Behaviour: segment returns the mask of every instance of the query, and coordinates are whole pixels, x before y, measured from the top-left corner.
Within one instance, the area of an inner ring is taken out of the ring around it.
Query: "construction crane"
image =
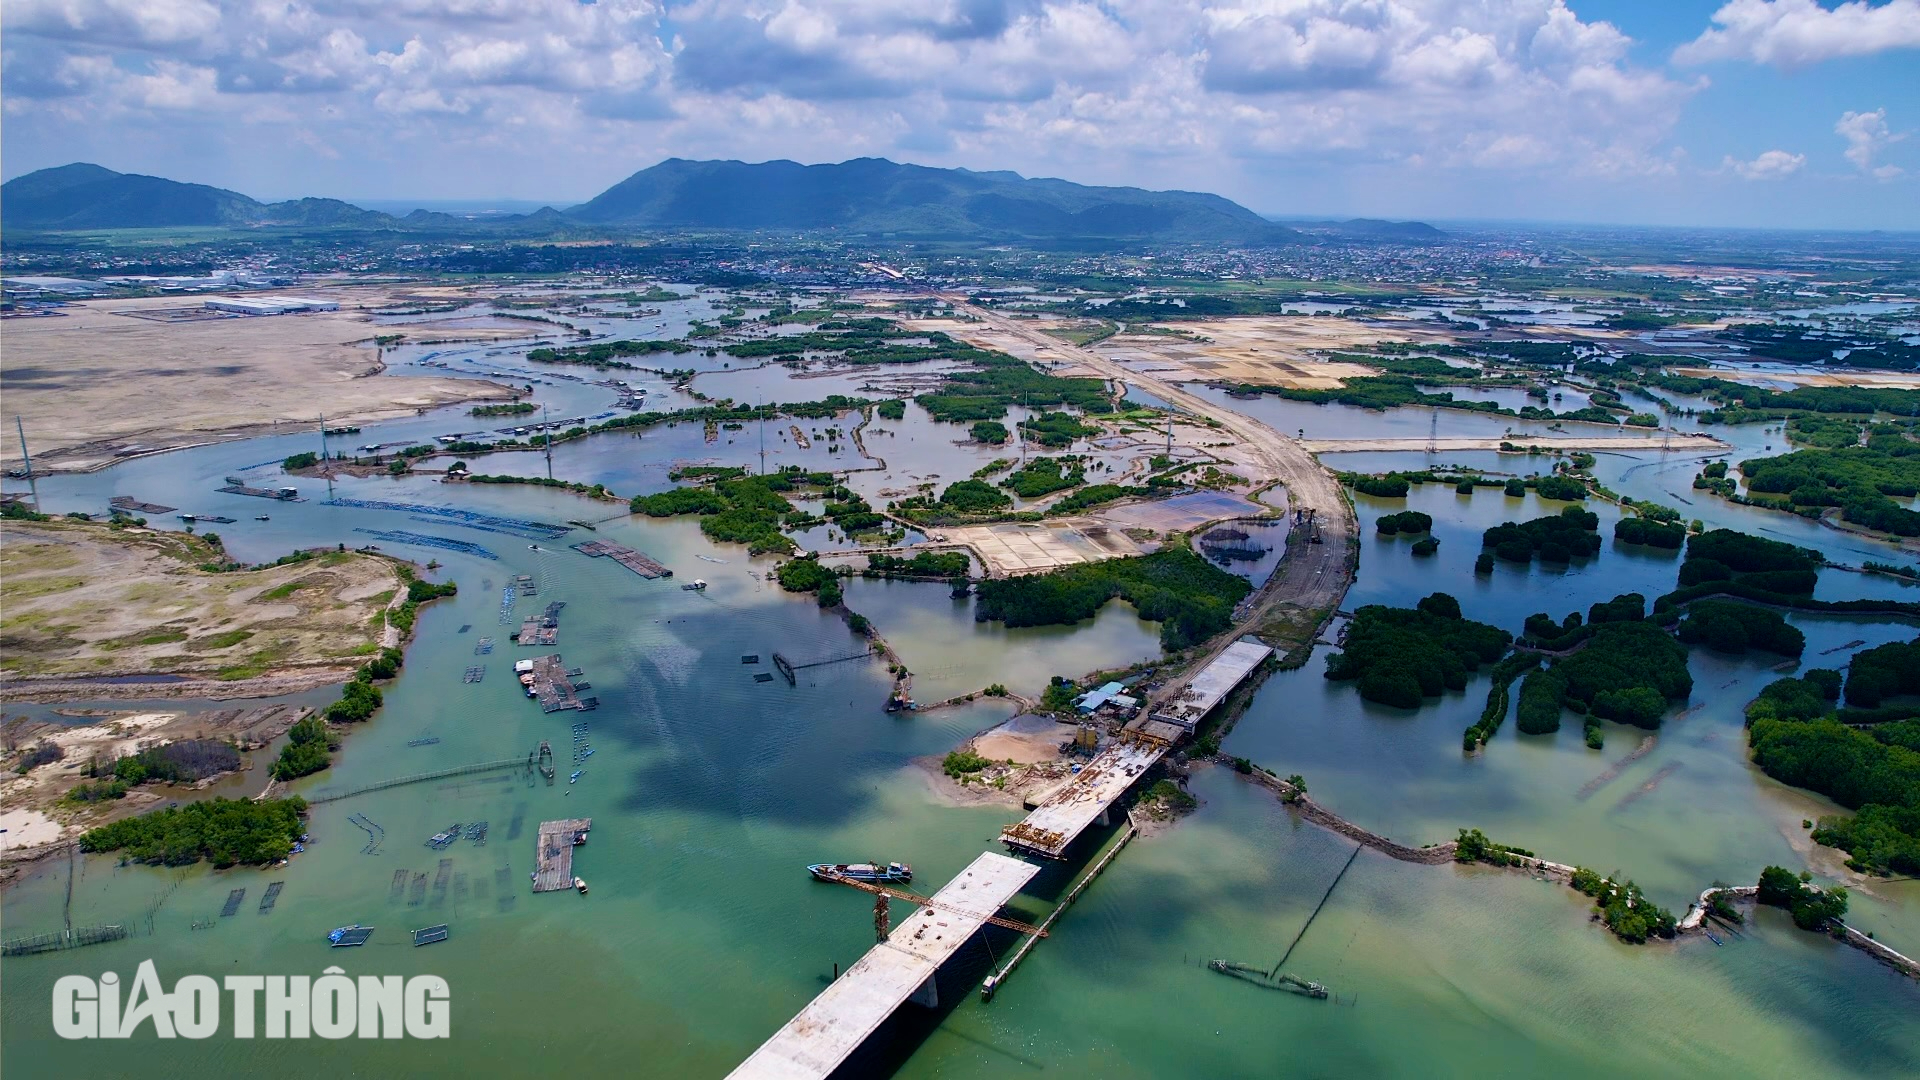
[[[903,890],[861,881],[833,873],[820,873],[819,879],[853,887],[876,895],[875,928],[877,941],[884,942],[890,934],[890,914],[886,905],[889,899],[897,899],[923,907],[971,917],[973,913],[936,903],[930,898]],[[987,915],[985,921],[993,925],[1040,937],[1049,936],[1047,931],[1027,923],[994,915]]]

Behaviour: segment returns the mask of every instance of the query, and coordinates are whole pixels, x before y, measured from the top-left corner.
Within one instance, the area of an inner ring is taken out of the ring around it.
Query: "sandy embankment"
[[[91,301],[67,305],[59,316],[0,321],[0,353],[4,353],[8,411],[22,414],[36,467],[48,472],[89,470],[113,463],[119,451],[195,445],[223,437],[272,433],[278,426],[312,425],[322,411],[331,425],[397,417],[451,403],[508,398],[511,388],[479,380],[430,377],[377,377],[384,369],[372,338],[380,335],[487,340],[534,337],[553,328],[534,323],[500,327],[374,324],[366,309],[390,306],[390,290],[337,288],[311,291],[342,304],[340,311],[163,323],[123,312],[201,306],[202,296]],[[0,448],[0,459],[17,462],[20,448],[10,443]]]
[[[943,766],[945,754],[916,758],[911,765],[927,782],[930,794],[938,801],[953,806],[1005,805],[1020,806],[1028,796],[1069,776],[1068,763],[1058,749],[1080,730],[1074,725],[1059,723],[1050,718],[1022,713],[981,735],[959,749],[969,749],[994,763],[962,782],[946,775]]]

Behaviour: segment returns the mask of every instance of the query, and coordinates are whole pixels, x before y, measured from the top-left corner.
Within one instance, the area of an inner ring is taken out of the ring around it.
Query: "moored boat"
[[[910,883],[913,875],[910,865],[899,862],[892,862],[884,865],[870,863],[848,864],[811,864],[808,868],[809,873],[818,880],[826,881],[841,878],[870,883]]]

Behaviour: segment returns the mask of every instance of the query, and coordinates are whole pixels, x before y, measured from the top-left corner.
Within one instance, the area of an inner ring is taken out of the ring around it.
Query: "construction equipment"
[[[875,924],[877,940],[885,941],[890,930],[890,914],[887,908],[887,899],[897,899],[920,906],[972,917],[972,913],[935,903],[930,898],[904,890],[865,882],[832,873],[817,874],[817,879],[847,885],[876,895]],[[1040,937],[1048,937],[1048,932],[1034,925],[994,915],[987,915],[984,921],[993,925]]]

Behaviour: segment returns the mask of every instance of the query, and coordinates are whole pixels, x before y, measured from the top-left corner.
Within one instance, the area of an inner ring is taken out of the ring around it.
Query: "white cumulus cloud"
[[[1905,138],[1905,133],[1894,134],[1889,129],[1884,108],[1868,112],[1847,111],[1835,125],[1835,132],[1848,144],[1844,156],[1861,171],[1878,179],[1891,179],[1903,174],[1903,169],[1893,165],[1875,165],[1877,158],[1888,145]]]
[[[1784,178],[1800,171],[1806,163],[1806,156],[1776,149],[1764,152],[1750,161],[1740,161],[1730,156],[1724,159],[1723,167],[1748,180],[1771,180]]]
[[[1676,63],[1695,64],[1719,60],[1746,60],[1785,67],[1800,67],[1832,59],[1869,55],[1895,49],[1920,47],[1920,0],[1892,0],[1876,5],[1863,0],[1851,0],[1829,10],[1813,0],[1730,0],[1712,15],[1714,26],[1674,52]]]

